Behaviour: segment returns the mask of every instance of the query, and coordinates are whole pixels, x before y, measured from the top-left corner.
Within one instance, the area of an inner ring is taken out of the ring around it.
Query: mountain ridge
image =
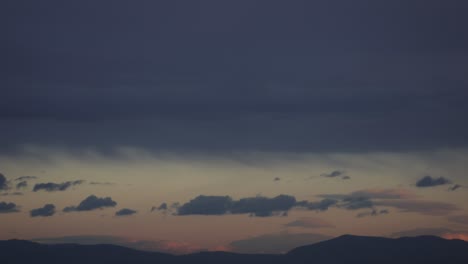
[[[439,263],[464,264],[468,263],[468,242],[457,239],[450,240],[434,236],[427,236],[392,238],[348,235],[343,235],[332,239],[309,245],[301,246],[291,250],[285,254],[247,254],[219,251],[212,252],[206,251],[176,256],[171,254],[139,250],[117,245],[107,244],[85,245],[66,243],[68,244],[43,244],[26,240],[13,239],[0,241],[0,253],[2,257],[2,263],[13,264],[36,263],[85,263],[90,264],[115,263],[166,263],[171,264],[194,263],[241,263],[245,264],[256,263],[315,263],[320,264],[351,263],[390,263]]]

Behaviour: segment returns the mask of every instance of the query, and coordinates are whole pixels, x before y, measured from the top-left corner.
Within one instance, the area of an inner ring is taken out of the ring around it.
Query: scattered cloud
[[[9,189],[8,182],[5,176],[1,173],[0,174],[0,191],[7,190]]]
[[[30,216],[32,217],[36,217],[40,216],[45,217],[53,216],[55,213],[55,205],[51,204],[47,204],[40,208],[30,210]]]
[[[24,194],[21,192],[13,192],[11,193],[4,193],[0,194],[0,196],[20,196]]]
[[[8,213],[19,212],[19,208],[18,207],[15,203],[7,202],[0,202],[0,213]]]
[[[452,222],[460,224],[468,225],[468,215],[455,215],[457,216],[452,216],[448,217],[448,219],[451,223]]]
[[[308,233],[279,233],[277,234],[268,234],[257,236],[235,241],[232,241],[229,245],[232,251],[242,253],[285,253],[292,249],[300,246],[307,245],[330,239],[331,237],[324,235],[320,234]]]
[[[434,178],[428,175],[426,176],[425,176],[416,182],[416,186],[419,187],[423,188],[426,187],[432,187],[441,185],[450,184],[451,182],[451,181],[443,177]]]
[[[281,195],[271,198],[261,196],[242,198],[237,201],[228,196],[208,196],[200,195],[177,208],[177,215],[221,215],[229,213],[236,214],[249,214],[252,216],[265,217],[279,214],[284,215],[284,212],[289,210],[296,205],[296,200],[293,196],[285,195]]]
[[[297,220],[288,223],[283,226],[289,227],[293,227],[312,228],[331,228],[335,227],[334,225],[329,222],[319,218],[306,217],[308,218],[301,218]]]
[[[105,185],[110,186],[108,185],[113,185],[116,183],[108,182],[97,182],[93,181],[88,183],[91,185]]]
[[[16,189],[26,188],[28,186],[27,181],[20,181],[20,182],[16,184]]]
[[[384,200],[373,203],[378,206],[393,207],[401,210],[399,212],[409,212],[420,213],[424,215],[432,215],[436,216],[441,215],[446,215],[456,211],[461,210],[455,205],[450,203],[433,201],[417,200]]]
[[[359,218],[370,216],[376,216],[385,214],[389,214],[389,210],[385,209],[380,210],[374,209],[369,212],[365,212],[359,213],[355,216]]]
[[[296,206],[302,207],[306,207],[307,209],[319,211],[325,211],[329,209],[332,206],[336,205],[339,201],[335,199],[333,199],[325,198],[320,201],[316,202],[301,201],[297,203],[296,202]]]
[[[456,184],[452,186],[447,190],[451,191],[454,191],[462,187],[461,185],[457,184]]]
[[[324,177],[334,178],[337,177],[344,176],[344,173],[346,172],[339,170],[335,170],[329,173],[322,173],[321,176]]]
[[[164,211],[168,210],[168,206],[167,203],[163,202],[159,207],[154,206],[151,208],[151,212],[156,211]]]
[[[437,236],[448,239],[461,239],[467,241],[468,241],[468,231],[461,231],[453,230],[446,228],[417,228],[415,229],[407,230],[396,232],[391,234],[390,237],[396,237],[394,238],[403,237],[411,237],[429,235]]]
[[[91,195],[86,198],[77,206],[69,206],[64,208],[63,210],[64,212],[81,211],[89,211],[97,209],[99,209],[107,207],[114,207],[118,204],[114,201],[113,201],[111,197],[100,198],[94,195]]]
[[[54,183],[50,182],[46,183],[39,183],[34,185],[33,191],[36,192],[42,190],[49,192],[60,191],[64,191],[73,186],[82,184],[85,181],[81,180],[78,180],[74,181],[69,181],[61,183]]]
[[[135,210],[130,209],[126,208],[124,208],[120,210],[115,213],[115,216],[126,216],[135,214],[138,212]]]
[[[19,177],[13,180],[16,181],[22,181],[29,180],[33,180],[39,178],[36,176],[23,176]]]

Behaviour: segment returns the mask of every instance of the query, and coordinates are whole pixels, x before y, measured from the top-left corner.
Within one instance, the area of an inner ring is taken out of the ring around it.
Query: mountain
[[[30,263],[43,264],[68,263],[100,264],[107,263],[117,264],[130,263],[134,264],[147,263],[166,263],[171,264],[194,263],[216,263],[229,264],[233,263],[250,264],[266,263],[271,264],[279,263],[296,264],[307,263],[326,264],[345,263],[352,264],[357,263],[362,264],[371,263],[394,264],[437,263],[464,264],[468,263],[468,242],[460,240],[448,240],[433,236],[409,237],[394,239],[375,237],[369,237],[345,235],[326,241],[296,248],[286,254],[280,255],[256,254],[242,254],[223,252],[203,252],[179,256],[161,253],[141,251],[113,245],[87,245],[67,244],[49,245],[20,240],[0,241],[0,249],[1,263],[10,264],[23,264]]]

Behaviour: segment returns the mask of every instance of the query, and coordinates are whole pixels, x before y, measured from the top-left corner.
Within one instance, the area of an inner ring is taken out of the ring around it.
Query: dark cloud
[[[20,182],[16,184],[16,189],[26,188],[28,186],[27,181],[20,181]]]
[[[416,182],[416,186],[419,187],[431,187],[448,184],[452,182],[451,181],[443,177],[434,178],[428,175],[429,176],[425,176]]]
[[[181,151],[231,152],[239,150],[330,152],[335,151],[401,151],[467,147],[468,126],[462,119],[468,112],[466,103],[468,78],[465,73],[468,41],[463,25],[468,24],[466,13],[467,4],[462,1],[425,1],[423,10],[417,1],[342,1],[299,1],[286,5],[281,1],[255,2],[233,1],[214,4],[202,1],[181,5],[170,2],[153,1],[129,5],[122,1],[114,1],[110,11],[108,5],[87,2],[54,4],[31,3],[25,6],[14,0],[1,10],[5,22],[1,26],[7,36],[2,53],[1,72],[2,102],[0,109],[0,151],[13,151],[25,143],[70,149],[93,147],[106,152],[117,146],[134,146],[156,151]]]
[[[120,210],[115,213],[115,216],[126,216],[135,214],[138,212],[135,210],[130,209],[126,208],[124,208]]]
[[[37,176],[22,176],[17,178],[13,181],[21,181],[30,180],[34,180],[38,178]]]
[[[30,212],[30,216],[33,217],[38,217],[40,216],[45,217],[49,217],[54,215],[56,211],[55,210],[55,205],[51,204],[47,204],[40,208],[32,209]]]
[[[318,218],[314,218],[308,217],[306,218],[302,218],[288,223],[283,226],[289,227],[293,227],[312,228],[331,228],[335,227],[334,225],[327,221]]]
[[[289,210],[296,205],[296,201],[295,197],[288,195],[279,195],[273,198],[269,198],[260,196],[247,198],[243,198],[237,201],[234,201],[229,211],[234,214],[242,214],[246,213],[261,217],[270,216],[277,212],[284,212]]]
[[[236,241],[231,242],[229,245],[234,252],[247,253],[285,253],[292,249],[300,246],[307,245],[319,242],[325,240],[332,238],[325,235],[320,234],[306,233],[280,233],[278,234],[267,234]]]
[[[362,212],[357,214],[356,217],[360,218],[368,216],[376,216],[385,214],[389,214],[389,210],[385,209],[380,210],[374,209],[370,210],[372,211],[366,212]]]
[[[344,171],[336,170],[333,171],[329,173],[322,173],[321,176],[326,177],[332,178],[342,176],[344,176]]]
[[[0,213],[10,213],[19,212],[19,210],[18,206],[14,203],[4,202],[0,202]]]
[[[347,176],[343,176],[342,178],[343,180],[347,180],[351,179],[351,177],[346,175]]]
[[[221,215],[226,214],[231,207],[233,202],[229,196],[207,196],[201,195],[180,206],[177,210],[177,215]]]
[[[69,206],[64,208],[63,210],[64,212],[81,211],[89,211],[97,209],[101,209],[107,207],[114,207],[118,204],[114,201],[113,201],[111,197],[100,198],[94,195],[90,195],[82,201],[80,203],[78,206]]]
[[[302,201],[297,203],[296,205],[301,207],[305,207],[311,210],[324,211],[328,210],[331,206],[335,206],[339,201],[335,199],[331,199],[325,198],[327,199],[322,199],[321,201],[315,202]]]
[[[242,198],[238,200],[234,200],[228,196],[208,196],[200,195],[177,208],[177,215],[220,215],[229,213],[236,214],[250,214],[251,216],[264,217],[281,214],[293,208],[296,204],[296,200],[293,196],[285,195],[281,195],[271,198],[259,196],[255,197]]]
[[[110,182],[97,182],[93,181],[88,183],[91,185],[114,185],[114,183]]]
[[[448,217],[448,220],[452,222],[461,224],[468,225],[468,215],[455,215],[457,216],[452,216]]]
[[[448,189],[450,191],[454,191],[462,187],[464,187],[458,184],[455,184]]]
[[[432,235],[447,238],[451,238],[446,236],[449,235],[463,233],[468,233],[465,231],[459,231],[453,230],[446,228],[415,228],[417,229],[406,230],[393,233],[389,236],[397,238],[400,237],[412,237],[419,236]]]
[[[280,181],[282,179],[278,177],[276,177],[273,179],[276,183],[276,181]]]
[[[378,206],[392,207],[400,210],[400,212],[408,212],[419,213],[425,215],[430,215],[435,216],[442,215],[446,215],[461,210],[458,206],[450,203],[433,201],[417,200],[383,200],[374,202],[375,205]]]
[[[7,190],[9,189],[8,182],[5,176],[1,173],[0,174],[0,191]]]
[[[64,191],[73,186],[82,184],[85,181],[81,180],[78,180],[74,181],[69,181],[61,183],[51,183],[53,182],[45,183],[39,183],[34,185],[33,191],[36,192],[42,190],[49,192],[60,191]]]
[[[157,207],[153,206],[151,210],[152,211],[157,211],[155,210],[161,211],[165,211],[169,209],[169,208],[167,204],[167,203],[164,202],[160,204],[161,205]]]
[[[2,196],[20,196],[24,194],[21,192],[14,192],[12,193],[4,193],[0,194]]]

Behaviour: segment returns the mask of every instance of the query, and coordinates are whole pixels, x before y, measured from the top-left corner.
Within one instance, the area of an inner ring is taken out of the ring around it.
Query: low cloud
[[[81,180],[78,180],[74,181],[69,181],[61,183],[51,183],[53,182],[45,183],[39,183],[34,185],[33,191],[36,192],[42,190],[49,192],[60,191],[64,191],[73,186],[82,184],[85,181]]]
[[[177,208],[177,215],[221,215],[229,213],[234,214],[249,214],[252,216],[265,217],[275,215],[282,215],[296,205],[296,201],[295,197],[287,195],[281,195],[271,198],[261,196],[244,198],[238,200],[234,200],[228,196],[208,196],[200,195]]]
[[[376,216],[385,214],[389,214],[389,210],[385,209],[380,210],[374,209],[368,212],[363,212],[356,215],[356,217],[360,218],[370,216]]]
[[[20,182],[16,184],[16,189],[26,188],[28,186],[27,181],[20,181]]]
[[[267,234],[248,238],[231,242],[229,245],[232,251],[242,253],[285,253],[297,247],[312,244],[332,238],[321,234],[307,233],[280,233],[278,234]]]
[[[40,217],[38,216],[46,217],[53,216],[55,213],[55,205],[51,204],[47,204],[40,208],[30,210],[30,216],[33,217]]]
[[[282,179],[278,177],[275,177],[274,179],[275,183],[276,181],[280,181]]]
[[[161,205],[157,207],[155,206],[154,205],[151,209],[151,212],[156,211],[167,211],[169,209],[167,203],[163,202],[162,204],[161,202]]]
[[[314,202],[302,201],[297,203],[296,205],[302,207],[304,207],[310,210],[323,211],[327,211],[330,207],[334,206],[339,202],[337,199],[333,199],[325,198],[320,201]]]
[[[428,187],[432,187],[441,185],[450,184],[451,182],[451,181],[443,177],[434,178],[428,175],[429,176],[425,176],[416,182],[416,186],[419,187],[423,188]]]
[[[329,222],[319,218],[314,218],[309,217],[305,218],[301,218],[297,220],[288,223],[283,226],[289,227],[293,227],[310,228],[331,228],[335,227],[334,225]]]
[[[16,181],[22,181],[29,180],[33,180],[39,178],[36,176],[23,176],[19,177],[13,180]]]
[[[400,209],[400,212],[408,212],[419,213],[425,215],[437,216],[442,215],[446,215],[454,212],[460,210],[458,207],[453,204],[442,202],[431,201],[419,200],[383,200],[381,201],[375,202],[375,205],[380,206],[391,207],[395,208]]]
[[[321,176],[323,177],[336,178],[334,177],[344,176],[344,171],[336,170],[333,171],[329,173],[322,173]]]
[[[7,190],[9,189],[8,182],[5,176],[1,173],[0,174],[0,191]]]
[[[138,212],[135,210],[130,209],[126,208],[124,208],[120,210],[115,213],[115,216],[126,216],[135,214]]]
[[[458,239],[468,241],[468,231],[453,230],[445,228],[416,228],[418,229],[414,229],[397,232],[390,235],[392,237],[411,237],[429,235],[438,236],[447,239]]]
[[[0,202],[0,213],[10,213],[19,212],[19,208],[18,207],[15,203],[7,202]]]
[[[468,225],[468,215],[458,215],[454,216],[451,216],[447,218],[450,222],[452,222],[460,224]]]
[[[454,191],[462,187],[461,185],[457,184],[456,184],[452,186],[447,190],[451,191]]]
[[[64,212],[81,211],[89,211],[97,209],[101,209],[107,207],[114,207],[118,204],[110,198],[112,197],[110,197],[100,198],[94,195],[91,195],[86,198],[77,206],[69,206],[64,208],[63,210]]]
[[[113,185],[116,183],[108,182],[97,182],[93,181],[88,183],[91,185],[103,185],[108,186]]]
[[[21,192],[13,192],[11,193],[4,193],[0,194],[0,196],[20,196],[24,194]]]

